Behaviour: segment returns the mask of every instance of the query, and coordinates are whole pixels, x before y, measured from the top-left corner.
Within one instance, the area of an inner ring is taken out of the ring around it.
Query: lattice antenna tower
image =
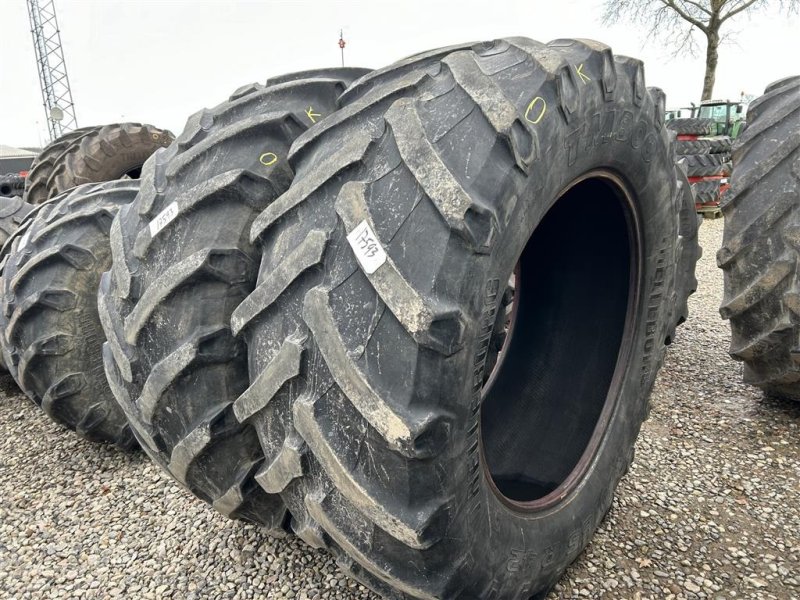
[[[52,140],[77,127],[77,121],[61,41],[55,8],[53,0],[27,0],[27,5],[38,68],[44,108],[51,140]]]

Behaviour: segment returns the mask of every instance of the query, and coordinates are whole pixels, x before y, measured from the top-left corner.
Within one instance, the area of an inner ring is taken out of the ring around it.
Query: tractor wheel
[[[733,158],[734,166],[730,191],[726,194],[722,208],[725,219],[723,244],[717,255],[717,263],[724,272],[724,297],[720,311],[723,317],[730,320],[732,334],[730,354],[736,359],[744,362],[744,381],[777,396],[800,399],[800,279],[798,275],[798,251],[800,208],[800,75],[770,85],[765,94],[749,105],[747,130],[734,144]]]
[[[169,131],[137,123],[122,123],[92,128],[72,141],[59,156],[55,158],[49,168],[43,160],[36,166],[50,172],[43,184],[38,172],[27,191],[26,199],[29,203],[39,204],[78,185],[86,183],[110,181],[125,178],[137,179],[144,163],[157,149],[169,145],[174,138]]]
[[[710,153],[711,145],[706,139],[698,139],[696,140],[678,140],[676,143],[676,151],[678,155],[701,155]]]
[[[680,118],[671,120],[666,123],[666,127],[671,130],[676,132],[677,134],[706,136],[711,134],[714,128],[715,122],[711,119],[689,118]]]
[[[254,220],[251,237],[264,245],[257,287],[232,315],[233,333],[246,332],[252,386],[234,406],[236,418],[258,429],[269,469],[264,481],[286,501],[298,534],[310,544],[328,548],[346,571],[388,598],[541,598],[586,545],[611,504],[614,491],[628,465],[674,318],[681,204],[672,147],[664,123],[663,97],[647,93],[641,61],[613,55],[607,46],[586,40],[558,40],[546,45],[519,37],[424,54],[362,78],[343,98],[351,102],[295,142],[290,159],[296,173],[293,185]]]
[[[261,523],[275,533],[283,533],[287,513],[280,498],[259,485],[274,475],[274,466],[265,460],[257,437],[264,432],[236,420],[235,407],[258,401],[258,396],[242,396],[248,385],[246,352],[241,338],[230,334],[230,313],[255,286],[260,253],[249,240],[249,226],[257,214],[287,189],[294,174],[285,159],[293,139],[336,110],[339,93],[366,70],[344,69],[338,78],[335,70],[273,86],[249,85],[238,89],[228,101],[190,117],[183,132],[167,150],[159,152],[145,164],[141,191],[133,204],[122,210],[111,231],[114,267],[102,280],[99,301],[107,342],[104,350],[107,375],[116,398],[125,410],[137,437],[150,457],[191,492],[227,516]],[[262,381],[267,390],[274,381]]]
[[[100,129],[96,125],[77,129],[69,132],[58,138],[42,149],[33,162],[28,172],[26,179],[24,191],[24,199],[31,204],[40,204],[48,198],[47,183],[54,169],[67,149],[75,142],[88,133]]]
[[[3,296],[0,324],[3,333],[4,360],[19,387],[55,421],[90,440],[111,442],[126,450],[137,447],[123,412],[111,393],[103,371],[102,348],[104,337],[97,310],[97,289],[101,274],[111,267],[111,252],[108,236],[112,221],[119,208],[134,199],[139,183],[131,180],[79,186],[44,206],[13,238],[3,273]]]

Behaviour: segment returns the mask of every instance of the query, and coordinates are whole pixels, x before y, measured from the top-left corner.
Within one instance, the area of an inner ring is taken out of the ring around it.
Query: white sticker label
[[[352,248],[357,259],[366,274],[372,274],[382,265],[386,262],[387,258],[386,254],[366,220],[363,220],[348,234],[347,239]]]
[[[164,209],[150,222],[149,227],[151,238],[155,236],[160,231],[177,216],[179,211],[177,202],[173,202]]]

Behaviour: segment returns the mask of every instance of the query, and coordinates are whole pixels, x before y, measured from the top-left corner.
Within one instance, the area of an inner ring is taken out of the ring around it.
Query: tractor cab
[[[709,100],[701,102],[700,107],[695,107],[693,114],[694,117],[704,119],[710,119],[714,121],[715,127],[714,135],[726,135],[734,139],[738,137],[746,121],[747,104],[743,102],[733,102],[726,100]]]

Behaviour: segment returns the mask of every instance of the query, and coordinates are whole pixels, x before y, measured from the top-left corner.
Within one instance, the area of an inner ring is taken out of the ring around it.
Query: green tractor
[[[732,102],[728,100],[709,100],[701,102],[700,106],[693,106],[692,117],[713,120],[715,124],[715,130],[712,135],[726,135],[735,140],[743,130],[746,123],[747,102]]]

